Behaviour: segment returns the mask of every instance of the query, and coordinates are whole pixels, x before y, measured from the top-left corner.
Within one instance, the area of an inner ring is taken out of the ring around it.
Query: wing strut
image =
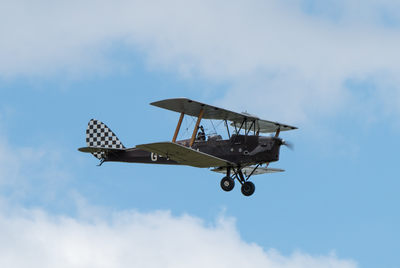
[[[175,132],[173,137],[172,142],[175,143],[180,129],[182,122],[182,121],[184,117],[184,113],[182,112],[179,119]]]
[[[229,139],[230,139],[231,136],[230,133],[228,125],[227,120],[224,120],[228,135]]]
[[[198,130],[199,126],[200,123],[204,113],[204,109],[201,109],[195,126],[193,132],[190,142],[189,147],[192,147],[193,144]]]
[[[280,133],[280,127],[276,130],[275,137],[278,137]]]

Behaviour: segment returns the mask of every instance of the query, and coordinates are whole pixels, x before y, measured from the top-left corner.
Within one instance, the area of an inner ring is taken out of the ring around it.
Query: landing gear
[[[255,186],[251,181],[247,181],[243,183],[241,189],[242,194],[246,196],[249,196],[253,194],[255,190]]]
[[[247,196],[251,196],[255,191],[255,184],[250,181],[249,180],[256,170],[260,165],[261,164],[257,164],[254,168],[250,174],[245,176],[241,168],[228,167],[226,176],[221,180],[221,188],[225,191],[230,191],[234,188],[235,182],[234,183],[235,178],[242,186],[241,187],[241,191],[243,195]],[[231,170],[233,174],[231,175]]]
[[[224,191],[230,191],[234,188],[235,184],[234,180],[235,179],[231,178],[231,169],[232,168],[228,167],[226,177],[223,178],[220,183],[221,187]]]
[[[227,192],[232,190],[234,188],[235,184],[234,180],[230,177],[227,176],[222,179],[220,184],[222,189]]]

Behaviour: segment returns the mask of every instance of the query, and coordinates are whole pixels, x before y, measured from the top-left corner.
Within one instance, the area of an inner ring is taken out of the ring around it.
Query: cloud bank
[[[255,111],[296,121],[319,115],[325,115],[344,110],[348,113],[367,110],[360,98],[364,95],[348,86],[349,81],[362,86],[367,82],[375,89],[365,95],[387,114],[398,113],[400,90],[399,86],[400,56],[397,49],[400,45],[398,6],[395,1],[366,1],[360,6],[358,1],[328,1],[323,5],[317,1],[262,1],[256,0],[223,2],[206,0],[138,1],[116,0],[59,1],[55,3],[45,0],[35,1],[17,0],[4,3],[0,12],[0,37],[0,77],[29,76],[33,75],[46,76],[63,71],[76,74],[97,71],[106,71],[124,65],[109,56],[110,51],[121,45],[145,55],[146,62],[154,68],[176,73],[188,77],[197,76],[207,80],[231,85],[221,103],[240,108],[252,105]],[[290,108],[282,110],[282,104]]]
[[[0,267],[36,267],[40,268],[53,267],[67,268],[120,267],[235,267],[302,268],[356,268],[357,264],[352,260],[339,258],[333,253],[325,255],[314,256],[301,252],[296,252],[288,257],[273,249],[266,250],[254,243],[250,243],[241,238],[233,219],[223,216],[219,217],[214,223],[205,223],[201,219],[188,215],[174,216],[168,211],[155,211],[144,213],[133,211],[110,212],[107,208],[90,206],[78,192],[73,196],[64,196],[69,192],[74,192],[74,186],[65,183],[65,177],[73,181],[73,176],[64,170],[59,161],[50,162],[54,155],[45,149],[35,148],[16,148],[8,144],[6,139],[0,139],[0,156],[7,156],[0,160]],[[42,209],[31,208],[40,201],[28,202],[30,208],[20,206],[28,199],[37,195],[54,204],[75,203],[77,216],[54,214]],[[13,194],[3,194],[6,189]],[[56,170],[61,173],[55,173],[51,170]]]
[[[61,267],[175,267],[219,267],[310,268],[353,268],[358,267],[354,261],[340,259],[333,254],[325,256],[313,256],[298,252],[287,257],[274,250],[266,251],[254,243],[247,243],[241,239],[232,220],[222,217],[212,226],[207,226],[199,219],[187,215],[176,217],[165,211],[142,213],[129,211],[113,214],[111,218],[106,219],[99,217],[89,220],[81,220],[63,216],[51,216],[40,210],[21,210],[10,215],[2,209],[0,213],[0,267]]]

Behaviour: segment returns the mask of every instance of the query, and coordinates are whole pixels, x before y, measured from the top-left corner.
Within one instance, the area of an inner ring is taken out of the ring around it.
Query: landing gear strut
[[[246,196],[250,196],[254,193],[255,189],[255,185],[251,182],[247,180],[249,180],[251,176],[258,167],[258,165],[257,165],[251,174],[245,178],[241,169],[239,168],[235,173],[236,177],[242,185],[241,190],[242,194]]]

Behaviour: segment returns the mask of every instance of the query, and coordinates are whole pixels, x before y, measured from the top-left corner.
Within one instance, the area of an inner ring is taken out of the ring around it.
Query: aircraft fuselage
[[[217,135],[216,136],[212,136],[206,140],[196,140],[191,148],[234,163],[240,166],[244,166],[261,163],[267,163],[277,161],[279,160],[279,153],[282,142],[280,138],[250,135],[232,135],[230,139],[224,140]],[[131,148],[124,151],[112,153],[108,155],[105,161],[140,163],[161,164],[180,165],[177,162],[160,155],[139,149],[135,148]],[[189,146],[189,140],[182,140],[176,142],[185,146]]]

